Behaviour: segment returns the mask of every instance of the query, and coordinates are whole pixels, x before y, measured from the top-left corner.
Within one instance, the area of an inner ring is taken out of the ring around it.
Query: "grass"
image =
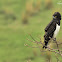
[[[29,35],[27,34],[31,34],[35,39],[39,40],[38,36],[39,37],[41,36],[43,42],[44,29],[46,26],[50,21],[51,19],[52,21],[52,15],[53,11],[58,11],[56,10],[57,8],[60,10],[58,10],[62,15],[61,9],[62,5],[58,5],[56,0],[54,2],[54,9],[46,10],[40,12],[35,16],[30,17],[29,20],[29,24],[27,25],[22,25],[21,22],[22,20],[21,19],[22,15],[21,15],[23,11],[24,13],[25,9],[26,0],[0,0],[0,5],[1,9],[5,9],[5,10],[9,11],[9,10],[14,12],[17,18],[16,21],[6,24],[4,23],[7,22],[5,19],[1,18],[0,21],[0,62],[27,62],[30,58],[32,62],[39,62],[37,61],[41,62],[45,62],[47,60],[45,59],[46,57],[45,55],[47,54],[42,54],[39,49],[33,48],[35,49],[24,46],[25,42],[26,43],[30,45],[34,46],[34,44],[28,41],[27,42],[27,38],[31,39]],[[62,40],[61,37],[62,39],[62,22],[61,25],[61,29],[58,36],[57,35],[57,40]],[[54,62],[56,60],[54,56],[54,54],[52,54],[52,61]],[[36,53],[36,57],[34,53],[34,51]],[[0,15],[1,17],[1,13]]]

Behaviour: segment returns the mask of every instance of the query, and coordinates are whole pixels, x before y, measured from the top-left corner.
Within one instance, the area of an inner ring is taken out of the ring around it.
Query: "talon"
[[[53,41],[56,41],[56,38],[54,38]]]
[[[42,47],[46,49],[47,47],[48,46],[44,46]]]

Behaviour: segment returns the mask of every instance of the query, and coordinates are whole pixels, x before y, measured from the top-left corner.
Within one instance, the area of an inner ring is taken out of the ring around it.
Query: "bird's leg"
[[[53,38],[54,43],[56,40],[56,38]]]

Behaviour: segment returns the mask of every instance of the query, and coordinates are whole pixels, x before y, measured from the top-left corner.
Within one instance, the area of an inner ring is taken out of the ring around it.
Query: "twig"
[[[47,46],[47,51],[44,51],[41,50],[41,47],[44,46],[44,42],[43,44],[40,37],[40,42],[36,40],[35,40],[29,33],[30,37],[34,40],[32,41],[28,39],[28,41],[35,43],[38,45],[38,47],[37,46],[33,47],[32,46],[28,46],[28,44],[24,45],[30,47],[35,48],[40,48],[41,53],[42,52],[44,52],[51,51],[49,52],[54,52],[57,60],[57,62],[61,62],[60,61],[57,56],[56,54],[59,54],[62,58],[62,53],[60,52],[62,52],[59,48],[59,44],[60,46],[62,43],[57,43],[59,42],[55,41],[57,48],[57,49],[52,48],[48,47]],[[40,45],[38,44],[43,45],[41,46],[39,46]],[[46,50],[46,49],[45,48],[45,50]]]
[[[58,62],[62,62],[58,59],[57,55],[58,54],[55,54],[57,61]]]

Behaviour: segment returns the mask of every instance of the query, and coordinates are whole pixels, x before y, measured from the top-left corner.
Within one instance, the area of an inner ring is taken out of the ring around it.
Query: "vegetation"
[[[46,62],[46,59],[48,58],[46,58],[48,54],[47,53],[49,52],[45,53],[41,53],[40,49],[38,48],[30,48],[23,45],[26,44],[27,44],[31,46],[36,46],[36,44],[32,44],[34,43],[28,41],[27,38],[31,40],[30,36],[28,35],[30,34],[37,40],[39,41],[40,36],[42,40],[43,43],[44,30],[45,26],[52,20],[52,16],[54,12],[59,11],[62,15],[62,4],[57,4],[58,2],[59,1],[55,0],[51,3],[53,3],[52,8],[50,8],[46,9],[45,6],[44,1],[42,0],[40,4],[39,2],[40,0],[39,1],[35,0],[29,0],[30,4],[31,8],[30,9],[32,10],[29,10],[26,8],[30,8],[26,6],[26,5],[28,1],[28,0],[0,0],[0,62]],[[58,36],[57,35],[57,39],[58,41],[62,41],[62,22],[61,24],[61,29]],[[52,62],[55,62],[56,60],[56,56],[55,58],[54,53],[51,53],[51,58]],[[28,24],[22,24],[22,20],[24,17],[28,20]],[[7,16],[8,20],[5,18],[8,14],[9,15],[9,19]],[[58,55],[58,56],[60,60],[61,61],[62,61],[61,57]],[[29,11],[29,13],[25,12],[28,10]],[[13,19],[13,15],[14,17],[17,19]],[[35,14],[32,16],[30,15]],[[60,48],[62,47],[61,45]],[[37,3],[37,7],[36,5]],[[32,6],[33,4],[33,8]],[[25,17],[24,15],[25,13]]]

